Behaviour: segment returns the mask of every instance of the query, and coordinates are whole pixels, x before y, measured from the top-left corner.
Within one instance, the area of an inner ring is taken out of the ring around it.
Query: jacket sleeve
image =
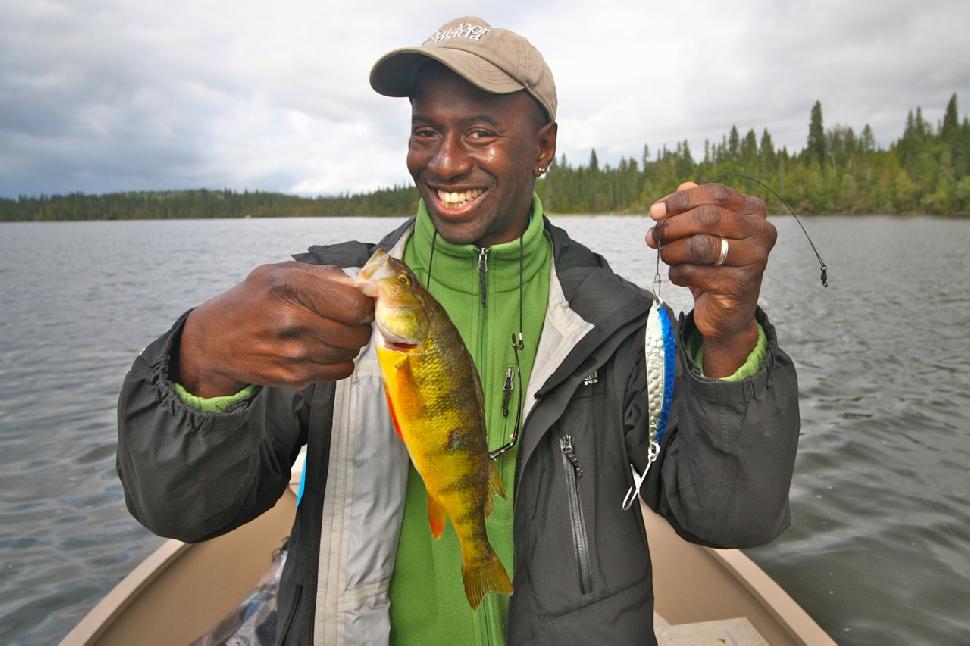
[[[128,373],[119,398],[117,470],[124,488],[127,507],[135,518],[154,533],[194,543],[232,530],[268,510],[281,496],[290,479],[290,468],[305,440],[310,392],[285,388],[256,388],[253,395],[228,407],[223,413],[205,413],[184,404],[169,378],[170,358],[178,352],[178,342],[187,313],[164,335],[145,348]]]
[[[682,538],[715,547],[750,547],[770,542],[790,524],[789,493],[800,426],[796,373],[792,360],[779,348],[775,330],[760,307],[756,314],[768,342],[764,362],[755,374],[734,382],[706,379],[680,343],[674,399],[666,436],[657,462],[652,467],[642,493],[648,505],[667,519]],[[680,340],[693,333],[693,318],[681,319]],[[646,454],[642,444],[640,448],[629,447],[633,456]],[[634,463],[639,472],[646,465]]]

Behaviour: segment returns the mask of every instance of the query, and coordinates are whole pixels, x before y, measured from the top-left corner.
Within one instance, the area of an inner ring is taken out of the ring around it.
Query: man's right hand
[[[352,280],[337,267],[286,262],[257,267],[243,282],[199,306],[187,318],[181,337],[178,364],[171,377],[192,394],[205,398],[234,394],[247,385],[305,387],[310,384],[345,378],[353,372],[353,360],[370,339],[375,302],[355,288]]]

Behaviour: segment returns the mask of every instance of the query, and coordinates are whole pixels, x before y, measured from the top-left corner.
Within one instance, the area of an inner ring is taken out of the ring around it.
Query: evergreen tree
[[[747,132],[741,146],[740,156],[743,167],[749,170],[753,170],[756,164],[758,155],[758,146],[756,133],[752,127]]]
[[[955,177],[962,178],[970,177],[970,123],[965,117],[953,139],[953,143],[951,147],[952,161]]]
[[[738,130],[736,126],[732,125],[729,136],[728,143],[728,154],[730,159],[735,162],[739,160],[740,154],[740,140]]]
[[[824,166],[827,155],[826,144],[821,105],[818,99],[811,109],[809,131],[807,145],[805,152],[810,158],[816,160],[819,164]]]
[[[863,153],[870,153],[875,151],[876,149],[875,141],[873,132],[868,122],[864,127],[861,137],[861,149]]]
[[[591,173],[595,174],[599,172],[599,167],[598,160],[594,147],[591,151],[588,166]]]
[[[769,173],[775,172],[776,164],[776,155],[771,135],[765,127],[761,136],[759,148],[759,154],[762,164],[762,172]]]
[[[929,125],[923,117],[921,106],[917,106],[914,120],[914,124],[917,138],[921,141],[925,139],[929,131]]]
[[[956,132],[959,126],[958,112],[957,107],[957,97],[955,92],[949,100],[946,107],[940,132],[942,139],[947,142],[952,142],[955,137]]]

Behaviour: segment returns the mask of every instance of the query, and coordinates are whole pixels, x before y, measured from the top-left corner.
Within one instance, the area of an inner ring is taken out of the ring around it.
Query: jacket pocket
[[[560,438],[560,445],[567,497],[567,501],[574,548],[577,562],[580,590],[583,595],[591,593],[591,571],[588,540],[585,519],[579,489],[579,481],[582,477],[583,471],[581,464],[575,454],[571,435],[563,434]]]
[[[539,646],[559,646],[565,644],[600,644],[612,646],[648,646],[657,644],[653,628],[652,588],[649,579],[636,581],[632,584],[564,614],[555,617],[537,618],[533,620],[533,641],[528,642]]]

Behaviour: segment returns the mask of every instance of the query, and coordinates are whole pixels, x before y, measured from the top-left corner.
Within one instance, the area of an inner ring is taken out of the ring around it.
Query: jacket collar
[[[566,232],[546,221],[546,230],[552,241],[555,272],[563,302],[556,303],[550,291],[550,309],[563,306],[589,324],[589,330],[571,346],[554,371],[535,392],[540,398],[578,371],[584,374],[595,368],[594,351],[614,336],[617,331],[648,314],[651,300],[648,293],[614,273],[603,257],[570,238]]]

